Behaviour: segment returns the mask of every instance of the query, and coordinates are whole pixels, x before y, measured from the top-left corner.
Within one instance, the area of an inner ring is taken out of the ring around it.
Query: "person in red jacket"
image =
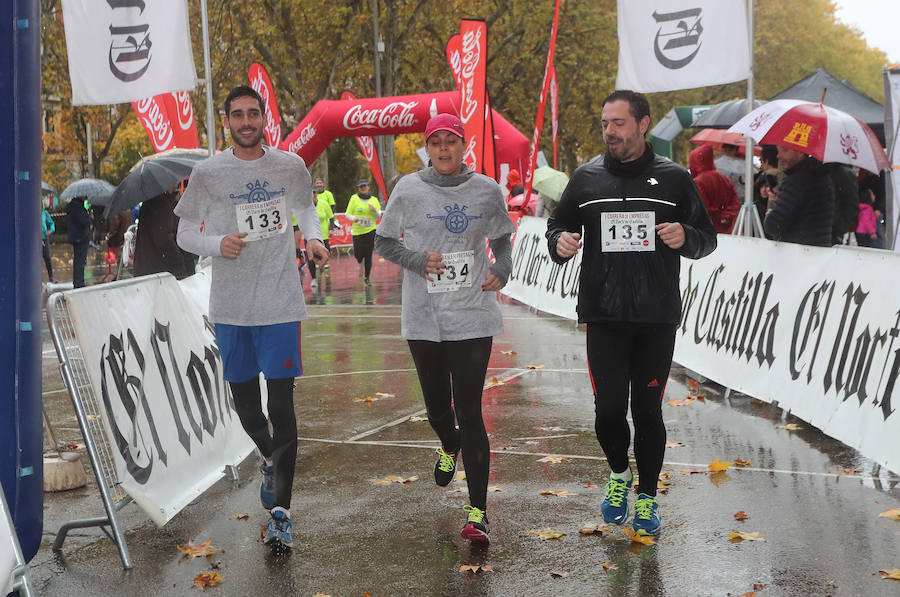
[[[699,191],[717,233],[731,233],[737,215],[740,209],[740,204],[734,184],[728,177],[717,171],[713,159],[713,150],[711,146],[705,145],[692,150],[689,157],[689,170]]]

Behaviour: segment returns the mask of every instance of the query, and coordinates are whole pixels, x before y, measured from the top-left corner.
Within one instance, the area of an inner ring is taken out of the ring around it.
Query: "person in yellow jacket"
[[[335,225],[333,212],[332,208],[322,194],[313,193],[313,201],[317,212],[321,230],[323,242],[326,248],[330,250],[329,237],[329,232]],[[316,266],[314,262],[310,260],[309,265],[310,273],[312,277],[311,288],[315,289],[317,286],[316,271]]]
[[[357,193],[351,196],[346,209],[346,216],[352,223],[351,233],[353,241],[354,255],[358,263],[364,263],[364,279],[367,286],[371,284],[370,279],[377,221],[381,218],[382,212],[378,198],[370,194],[369,180],[362,179],[357,182]]]
[[[329,190],[325,189],[325,181],[321,178],[316,178],[314,182],[316,196],[317,196],[319,200],[323,200],[328,203],[333,212],[335,205],[335,200],[333,194]]]

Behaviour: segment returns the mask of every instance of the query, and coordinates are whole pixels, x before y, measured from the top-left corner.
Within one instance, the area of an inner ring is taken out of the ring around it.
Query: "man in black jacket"
[[[716,248],[716,233],[689,172],[669,160],[656,155],[644,138],[650,125],[649,103],[642,94],[620,89],[604,99],[601,120],[607,153],[576,170],[561,198],[554,216],[548,220],[547,240],[551,259],[560,264],[577,254],[584,233],[584,248],[577,308],[579,321],[587,324],[587,356],[596,409],[595,432],[612,470],[601,509],[606,523],[623,524],[628,516],[627,495],[634,482],[628,459],[630,429],[626,419],[630,394],[635,433],[634,449],[640,483],[632,528],[641,535],[654,535],[660,532],[660,520],[655,495],[665,450],[666,434],[660,406],[672,359],[676,327],[682,314],[679,281],[680,257],[701,258]]]
[[[765,234],[774,240],[808,245],[828,247],[832,245],[832,224],[835,199],[833,187],[824,164],[811,156],[792,148],[778,147],[778,162],[785,175],[779,188],[778,197],[764,221]]]
[[[66,208],[66,220],[68,240],[73,247],[73,288],[80,288],[85,286],[85,280],[84,275],[89,244],[91,240],[91,216],[87,210],[85,197],[76,197],[71,199]]]

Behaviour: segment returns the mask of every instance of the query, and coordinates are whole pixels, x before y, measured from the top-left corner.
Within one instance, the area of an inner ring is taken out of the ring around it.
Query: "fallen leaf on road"
[[[790,424],[782,425],[775,425],[776,429],[783,429],[791,431],[797,430],[801,430],[804,429],[797,424],[795,423],[788,423]]]
[[[224,552],[224,549],[211,546],[211,538],[206,541],[195,545],[191,539],[186,546],[178,545],[177,548],[188,556],[193,557],[204,557],[219,552]]]
[[[208,587],[217,586],[226,580],[216,572],[205,572],[197,575],[193,581],[193,588],[198,588],[202,590]]]
[[[684,444],[681,442],[669,442],[667,441],[665,446],[667,448],[684,447]]]
[[[862,469],[844,468],[840,466],[836,466],[837,473],[841,476],[855,475],[862,472]]]
[[[460,486],[450,492],[457,493],[466,493],[469,491],[468,490],[467,486]]]
[[[732,462],[720,462],[717,456],[714,461],[709,464],[708,467],[709,471],[713,472],[717,472],[726,471],[732,464]]]
[[[659,492],[663,494],[667,494],[671,483],[667,481],[668,477],[668,473],[663,473],[667,476],[664,477],[662,473],[658,479],[657,488]]]
[[[735,529],[732,533],[727,535],[732,543],[736,543],[744,541],[766,541],[759,532],[742,532]]]
[[[688,396],[702,402],[705,402],[706,393],[700,393],[698,394],[691,394]]]
[[[234,517],[238,520],[248,520],[249,518],[249,514],[238,514]]]
[[[666,404],[673,406],[685,406],[690,404],[693,400],[693,398],[689,397],[683,400],[669,399]]]
[[[587,488],[596,488],[599,486],[595,483],[590,481],[585,484],[586,489]]]
[[[694,391],[698,390],[700,386],[699,382],[691,378],[690,377],[688,381],[689,383],[689,389],[690,391]]]
[[[556,578],[560,578],[568,576],[569,572],[559,571],[551,571],[548,573],[551,577]]]
[[[656,545],[655,537],[649,536],[640,535],[631,529],[627,527],[623,527],[622,530],[625,537],[629,539],[633,542],[640,543],[646,545]]]
[[[488,572],[493,570],[492,566],[488,565],[460,565],[459,570],[461,572],[470,572],[474,574],[481,572]]]
[[[882,579],[900,580],[900,568],[896,568],[891,570],[879,570],[879,574]]]
[[[466,474],[464,470],[459,470],[455,475],[453,480],[456,481],[465,480],[466,478]]]
[[[488,385],[492,386],[503,385],[505,384],[496,377],[492,377]]]
[[[487,489],[487,491],[492,492],[501,492],[501,488],[498,486],[489,486]]]
[[[755,585],[753,586],[754,590],[761,590],[766,587],[765,583],[759,582],[753,584]]]
[[[538,462],[557,463],[568,462],[569,458],[567,457],[562,457],[546,456],[546,457],[539,459]]]
[[[515,355],[518,353],[514,350],[509,350],[507,351],[501,351],[501,354],[508,355]]]
[[[595,534],[598,535],[611,534],[611,529],[606,524],[593,521],[589,521],[582,524],[582,526],[579,530],[579,533],[583,535],[591,535]]]
[[[543,529],[537,530],[532,530],[526,529],[527,533],[539,537],[542,541],[547,540],[553,540],[558,539],[567,534],[562,531],[557,531],[548,527]]]
[[[516,446],[512,446],[504,445],[505,446],[500,446],[500,449],[503,450],[513,450],[518,448]]]
[[[616,570],[618,569],[618,565],[607,561],[602,564],[602,568],[606,571],[611,570]]]
[[[428,421],[427,417],[423,416],[409,416],[409,421],[413,422],[417,422]]]
[[[354,402],[370,404],[381,399],[377,397],[367,396],[362,398],[358,397],[354,398]]]
[[[542,365],[528,365],[525,367],[529,370],[534,370],[541,369],[545,368],[545,365],[541,364]]]
[[[748,519],[751,517],[745,513],[746,512],[742,510],[737,512],[734,515],[734,519],[739,521],[743,521]]]
[[[698,468],[683,467],[678,473],[685,474],[705,474],[709,472],[708,470],[696,469]]]
[[[392,393],[388,393],[376,392],[375,395],[378,398],[392,398],[397,397]]]
[[[884,517],[900,521],[900,508],[892,508],[894,509],[889,509],[879,514],[878,517]]]
[[[736,458],[734,462],[735,466],[738,467],[747,467],[751,465],[752,463],[752,459],[746,461],[742,459],[738,458]]]
[[[545,490],[540,492],[540,495],[547,496],[567,496],[576,495],[571,492],[566,490]]]
[[[390,475],[386,477],[381,479],[370,479],[371,482],[378,484],[386,485],[394,483],[407,484],[418,479],[417,475],[406,478],[394,475]]]

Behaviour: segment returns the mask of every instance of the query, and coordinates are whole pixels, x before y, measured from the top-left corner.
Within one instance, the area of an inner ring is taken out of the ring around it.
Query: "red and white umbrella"
[[[774,145],[793,149],[808,154],[823,162],[837,162],[859,167],[874,173],[890,168],[890,162],[877,137],[867,125],[851,115],[826,105],[796,100],[784,99],[769,102],[749,113],[728,129],[728,132],[740,133],[752,137],[757,143]]]
[[[739,153],[743,156],[745,153],[745,137],[741,134],[728,132],[723,129],[707,128],[701,130],[689,139],[690,143],[700,146],[705,145],[711,145],[715,150],[722,151],[725,144],[737,146]],[[762,149],[756,145],[753,150],[755,155],[760,155]]]

